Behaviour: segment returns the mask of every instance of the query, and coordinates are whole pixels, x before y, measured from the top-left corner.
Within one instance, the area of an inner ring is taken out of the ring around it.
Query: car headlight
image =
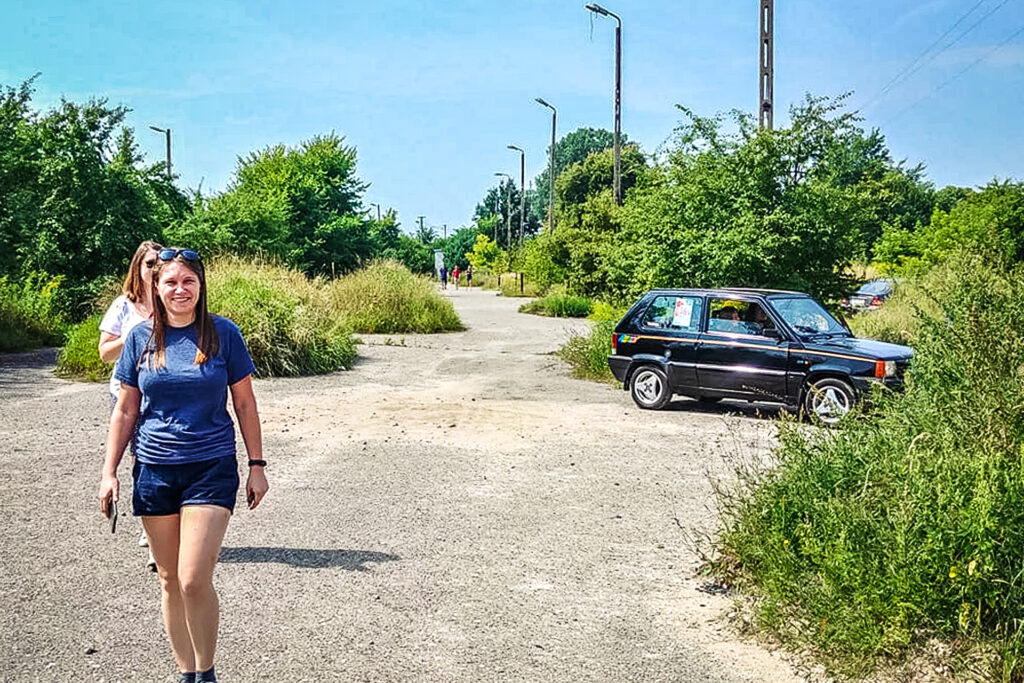
[[[897,363],[893,360],[885,361],[879,360],[875,362],[875,368],[874,377],[878,380],[891,377],[895,377],[897,373]]]
[[[897,366],[896,361],[889,360],[885,362],[885,377],[892,377],[896,376],[897,370]]]

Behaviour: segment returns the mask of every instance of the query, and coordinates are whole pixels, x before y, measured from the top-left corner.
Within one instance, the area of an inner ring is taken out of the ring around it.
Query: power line
[[[882,125],[883,128],[891,122],[895,120],[924,101],[932,97],[944,88],[968,71],[1000,50],[1018,36],[1024,33],[1024,27],[1023,25],[1000,43],[985,53],[980,57],[946,80],[927,94],[901,110],[896,114],[885,121]]]
[[[968,28],[939,50],[922,60],[932,49],[987,0],[980,0],[956,20],[953,25],[934,41],[908,65],[887,82],[877,94],[868,100],[860,109],[866,109],[883,97],[897,85],[905,81],[939,56],[954,46],[1010,0],[1003,0],[993,7],[972,24]]]

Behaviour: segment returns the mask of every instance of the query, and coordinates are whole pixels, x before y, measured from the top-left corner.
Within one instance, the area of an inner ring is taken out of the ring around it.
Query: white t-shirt
[[[125,337],[134,326],[149,319],[140,315],[132,302],[126,296],[122,295],[115,299],[104,316],[99,326],[100,331],[119,337]],[[112,376],[109,383],[109,390],[113,398],[117,398],[120,388],[120,382]]]

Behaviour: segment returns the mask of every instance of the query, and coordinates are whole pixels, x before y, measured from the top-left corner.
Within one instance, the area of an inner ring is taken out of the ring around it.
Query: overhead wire
[[[886,95],[897,85],[905,81],[922,68],[933,61],[939,56],[954,46],[1002,7],[1011,0],[1002,0],[986,12],[976,21],[951,41],[922,61],[919,61],[924,53],[925,54],[950,33],[980,5],[986,0],[980,0],[965,13],[945,32],[908,66],[887,83],[879,92],[860,108],[865,109]]]
[[[884,127],[921,103],[930,98],[968,71],[987,59],[1008,44],[1018,36],[1024,33],[1024,26],[1021,26],[1000,43],[969,64],[961,70],[952,76],[948,78],[930,92],[899,111],[894,115],[886,120],[881,126]]]
[[[884,95],[911,69],[937,45],[944,39],[971,14],[987,0],[979,0],[974,5],[963,14],[948,28],[944,32],[922,51],[909,63],[898,72],[883,85],[879,92],[878,92],[861,107],[865,108]]]

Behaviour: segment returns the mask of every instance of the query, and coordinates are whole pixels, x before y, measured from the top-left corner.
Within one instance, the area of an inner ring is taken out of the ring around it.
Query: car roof
[[[783,290],[751,288],[689,288],[685,289],[658,289],[650,290],[649,294],[677,294],[710,295],[724,298],[728,298],[732,295],[747,296],[761,296],[766,297],[779,295],[809,297],[810,295],[802,292]]]

